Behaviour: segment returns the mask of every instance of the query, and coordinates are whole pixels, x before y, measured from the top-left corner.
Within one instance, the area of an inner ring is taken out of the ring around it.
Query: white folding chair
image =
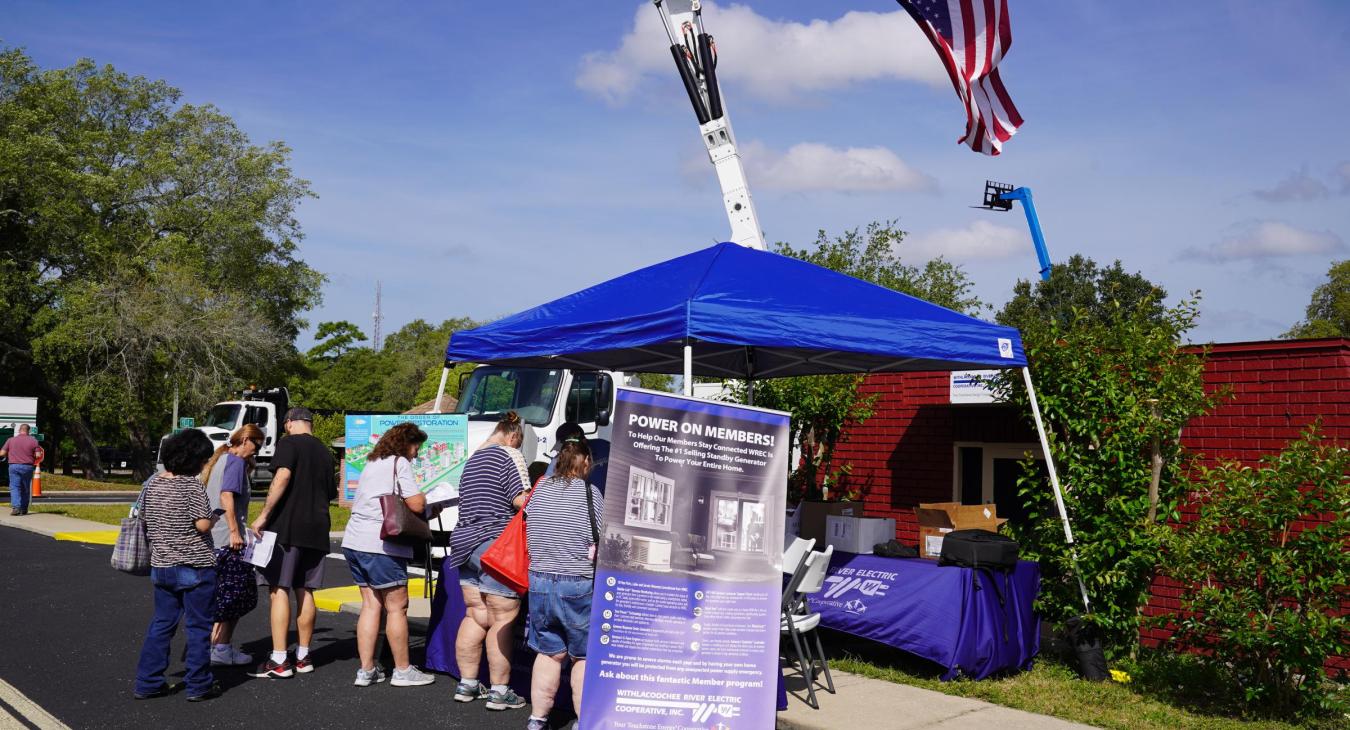
[[[787,575],[793,577],[804,567],[806,557],[813,548],[817,540],[796,537],[784,552],[782,558],[782,572]]]
[[[819,661],[827,681],[826,688],[830,693],[836,693],[818,632],[821,615],[817,612],[810,612],[807,596],[821,591],[833,552],[833,546],[829,546],[824,552],[811,551],[804,562],[804,568],[792,582],[789,593],[785,593],[779,632],[791,638],[796,654],[801,675],[806,683],[808,697],[807,704],[819,710],[819,703],[814,691],[816,668],[816,662]],[[815,653],[811,649],[810,642],[803,636],[809,632],[815,640]]]

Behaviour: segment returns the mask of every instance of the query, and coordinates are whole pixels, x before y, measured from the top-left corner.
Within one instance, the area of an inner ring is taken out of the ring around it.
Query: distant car
[[[132,460],[132,452],[130,448],[125,447],[99,446],[97,449],[99,460],[106,468],[113,469],[127,469],[131,468]]]

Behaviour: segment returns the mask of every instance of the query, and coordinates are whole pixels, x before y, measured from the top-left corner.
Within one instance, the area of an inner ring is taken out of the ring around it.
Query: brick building
[[[851,487],[861,491],[866,516],[895,517],[899,541],[913,545],[919,540],[913,509],[919,502],[956,501],[972,504],[995,502],[1000,516],[1019,519],[1014,490],[1020,461],[1028,451],[1039,455],[1039,443],[1026,415],[1007,405],[952,403],[951,373],[878,374],[867,378],[861,390],[878,395],[873,415],[864,425],[846,430],[847,439],[836,451],[836,464],[852,463]],[[1183,446],[1212,462],[1233,459],[1254,465],[1261,456],[1277,452],[1308,424],[1321,417],[1326,436],[1350,444],[1350,338],[1229,343],[1212,345],[1203,374],[1207,391],[1230,387],[1233,397],[1210,414],[1193,420],[1182,433]],[[1153,587],[1146,613],[1154,614],[1179,608],[1179,587],[1158,580]],[[1166,635],[1153,629],[1143,634],[1144,643],[1154,643]],[[1337,668],[1350,669],[1350,660],[1338,659]]]

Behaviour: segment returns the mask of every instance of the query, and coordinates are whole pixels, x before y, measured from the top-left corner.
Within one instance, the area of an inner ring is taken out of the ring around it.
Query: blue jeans
[[[552,656],[565,652],[575,659],[585,659],[589,634],[593,579],[588,577],[529,571],[529,610],[527,630],[527,645],[535,652]]]
[[[11,508],[23,512],[28,512],[31,495],[31,484],[35,468],[32,464],[9,464],[8,469]]]
[[[165,675],[169,662],[171,641],[181,619],[185,625],[187,639],[185,656],[187,693],[189,697],[204,694],[211,688],[214,678],[210,668],[210,634],[212,627],[212,601],[216,580],[216,569],[180,565],[166,568],[152,567],[150,576],[154,591],[154,613],[146,634],[138,662],[135,690],[137,694],[150,694],[166,686]]]

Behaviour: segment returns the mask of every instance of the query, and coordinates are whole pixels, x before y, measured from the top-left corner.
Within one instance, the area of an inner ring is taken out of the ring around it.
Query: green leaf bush
[[[1347,707],[1336,708],[1336,686],[1323,669],[1328,657],[1346,653],[1350,642],[1350,616],[1344,612],[1350,578],[1350,449],[1322,437],[1316,425],[1278,454],[1266,457],[1258,469],[1233,463],[1202,471],[1194,495],[1196,511],[1173,528],[1158,528],[1162,573],[1183,585],[1182,613],[1158,619],[1174,630],[1173,641],[1231,679],[1249,706],[1276,712],[1346,712]]]

